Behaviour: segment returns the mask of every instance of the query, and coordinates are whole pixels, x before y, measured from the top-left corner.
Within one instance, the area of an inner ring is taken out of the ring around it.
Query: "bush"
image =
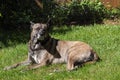
[[[29,27],[30,24],[29,23],[30,21],[39,22],[47,22],[48,18],[51,18],[51,23],[54,25],[72,24],[88,24],[97,23],[101,23],[104,18],[109,18],[114,16],[116,17],[120,16],[120,9],[112,10],[107,10],[99,0],[73,0],[69,3],[63,4],[58,4],[54,1],[56,0],[41,0],[43,4],[43,10],[39,9],[40,8],[36,5],[35,1],[31,0],[24,0],[26,1],[19,0],[9,1],[5,0],[1,0],[0,3],[0,26],[3,26],[1,27],[6,29],[11,28],[13,29],[18,28],[24,28]],[[27,26],[28,24],[28,27]]]
[[[38,17],[42,14],[38,14],[42,11],[38,8],[37,9],[36,3],[32,0],[23,0],[25,1],[20,0],[16,0],[12,1],[8,0],[1,0],[0,3],[0,14],[1,12],[0,20],[2,28],[6,29],[6,28],[8,29],[9,28],[11,29],[18,28],[18,26],[21,26],[26,24],[30,21],[32,20],[33,21],[37,19],[41,20],[39,19],[41,18],[36,18]],[[21,28],[23,28],[22,26]]]
[[[108,14],[107,18],[112,19],[120,18],[120,8],[110,8],[112,9],[108,10]]]
[[[104,18],[106,13],[106,9],[105,8],[102,4],[101,2],[97,1],[83,0],[84,1],[79,2],[81,1],[73,1],[69,4],[57,6],[56,9],[55,7],[52,13],[52,15],[50,15],[53,19],[53,23],[66,24],[71,24],[73,22],[78,24],[82,24],[97,23],[102,22],[102,21]]]

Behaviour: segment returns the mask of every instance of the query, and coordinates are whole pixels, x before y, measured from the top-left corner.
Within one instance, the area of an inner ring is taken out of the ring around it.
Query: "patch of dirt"
[[[116,25],[120,25],[120,18],[118,19],[108,19],[103,21],[104,24]]]

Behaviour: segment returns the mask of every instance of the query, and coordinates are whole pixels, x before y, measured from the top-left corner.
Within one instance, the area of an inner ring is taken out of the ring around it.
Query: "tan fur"
[[[5,70],[9,70],[10,69],[15,68],[21,65],[30,65],[29,69],[35,69],[41,66],[53,64],[60,63],[66,63],[67,65],[67,70],[71,70],[75,69],[76,66],[80,66],[85,63],[91,62],[95,62],[100,59],[99,58],[98,56],[91,47],[87,44],[83,42],[77,41],[65,41],[52,38],[49,36],[48,29],[46,24],[37,23],[33,25],[32,24],[32,29],[33,28],[31,33],[31,37],[28,48],[29,48],[28,56],[28,60],[24,62],[21,62],[5,68]],[[44,31],[45,29],[45,33]]]

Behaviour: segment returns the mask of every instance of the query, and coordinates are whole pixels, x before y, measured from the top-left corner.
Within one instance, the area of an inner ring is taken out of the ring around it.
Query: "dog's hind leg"
[[[31,61],[28,60],[14,64],[10,66],[7,66],[3,69],[5,70],[9,70],[15,68],[17,68],[19,66],[26,65],[30,65],[31,63]]]
[[[72,71],[70,70],[74,70],[74,63],[72,59],[68,57],[67,66],[67,70]]]

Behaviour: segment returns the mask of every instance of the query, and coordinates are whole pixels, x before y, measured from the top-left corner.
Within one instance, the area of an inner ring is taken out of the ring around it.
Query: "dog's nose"
[[[39,35],[44,36],[45,32],[44,30],[39,33],[41,34]]]
[[[45,33],[41,32],[40,35],[43,36],[44,34]]]

